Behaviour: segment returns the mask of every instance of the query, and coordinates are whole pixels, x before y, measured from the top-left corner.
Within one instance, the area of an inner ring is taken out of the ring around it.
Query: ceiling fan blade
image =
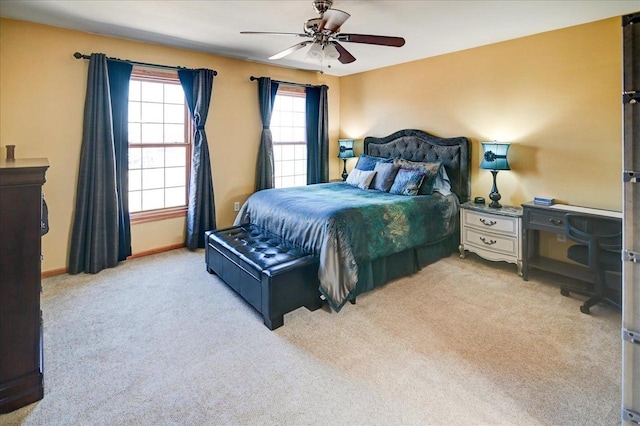
[[[333,9],[328,9],[323,13],[322,17],[321,22],[318,29],[319,32],[326,30],[332,33],[337,31],[342,25],[351,15],[341,10]]]
[[[308,41],[304,41],[288,48],[268,58],[268,59],[273,60],[281,59],[282,58],[293,53],[294,52],[306,46],[313,42],[310,40]]]
[[[340,55],[337,60],[343,64],[346,64],[354,62],[357,59],[352,55],[341,45],[337,42],[331,40],[331,44],[333,44]]]
[[[405,43],[405,39],[401,37],[380,36],[376,35],[354,34],[350,34],[340,33],[335,37],[338,41],[343,42],[349,42],[369,44],[396,47],[402,47]]]
[[[292,36],[305,37],[309,37],[309,35],[300,33],[294,33],[274,32],[266,32],[246,31],[241,31],[240,34],[244,34],[263,35],[283,35]]]

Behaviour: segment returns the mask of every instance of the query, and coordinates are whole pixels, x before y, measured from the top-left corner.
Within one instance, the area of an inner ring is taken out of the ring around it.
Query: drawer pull
[[[497,222],[492,220],[488,220],[488,221],[483,218],[480,218],[479,221],[485,225],[488,226],[492,226],[496,224]]]
[[[563,221],[560,219],[549,218],[551,219],[547,220],[554,225],[558,226],[563,224]]]
[[[488,245],[492,245],[496,243],[498,241],[494,240],[491,240],[491,238],[488,242],[485,238],[486,237],[482,237],[478,238],[485,244]]]

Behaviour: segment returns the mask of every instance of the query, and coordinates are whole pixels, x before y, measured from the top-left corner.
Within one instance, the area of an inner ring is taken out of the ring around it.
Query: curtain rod
[[[134,65],[141,66],[157,68],[165,69],[180,70],[184,70],[189,69],[185,67],[164,65],[149,63],[133,61],[127,59],[123,60],[118,58],[111,57],[107,57],[108,61],[109,60],[124,62]],[[86,55],[76,52],[72,55],[77,59],[90,59],[90,55]],[[214,77],[217,75],[217,71],[213,70]]]
[[[328,88],[329,87],[325,85],[317,86],[309,84],[297,83],[283,81],[275,80],[271,80],[276,83],[281,84],[299,87],[319,87],[324,86]],[[251,76],[250,79],[252,81],[256,81],[260,78],[259,77]]]

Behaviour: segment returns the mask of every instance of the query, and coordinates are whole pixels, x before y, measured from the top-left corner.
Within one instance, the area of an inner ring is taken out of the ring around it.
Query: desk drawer
[[[464,228],[463,233],[463,244],[477,247],[483,251],[490,251],[504,254],[519,258],[519,250],[517,238],[500,235],[492,233],[486,233],[470,228]]]
[[[478,212],[465,209],[463,210],[464,218],[464,225],[475,228],[483,232],[496,232],[512,236],[516,236],[518,233],[518,217],[511,217],[485,214]]]
[[[556,233],[565,233],[565,212],[560,211],[556,212],[548,210],[541,210],[525,208],[525,218],[524,223],[526,228],[546,231]]]

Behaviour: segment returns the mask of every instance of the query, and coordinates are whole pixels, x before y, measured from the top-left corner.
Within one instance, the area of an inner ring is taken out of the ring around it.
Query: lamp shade
[[[510,144],[508,143],[486,142],[482,142],[483,154],[480,166],[481,169],[497,170],[510,170],[510,168],[507,157]]]
[[[351,158],[355,157],[353,149],[355,140],[351,139],[341,139],[337,142],[339,142],[339,153],[338,158]]]

